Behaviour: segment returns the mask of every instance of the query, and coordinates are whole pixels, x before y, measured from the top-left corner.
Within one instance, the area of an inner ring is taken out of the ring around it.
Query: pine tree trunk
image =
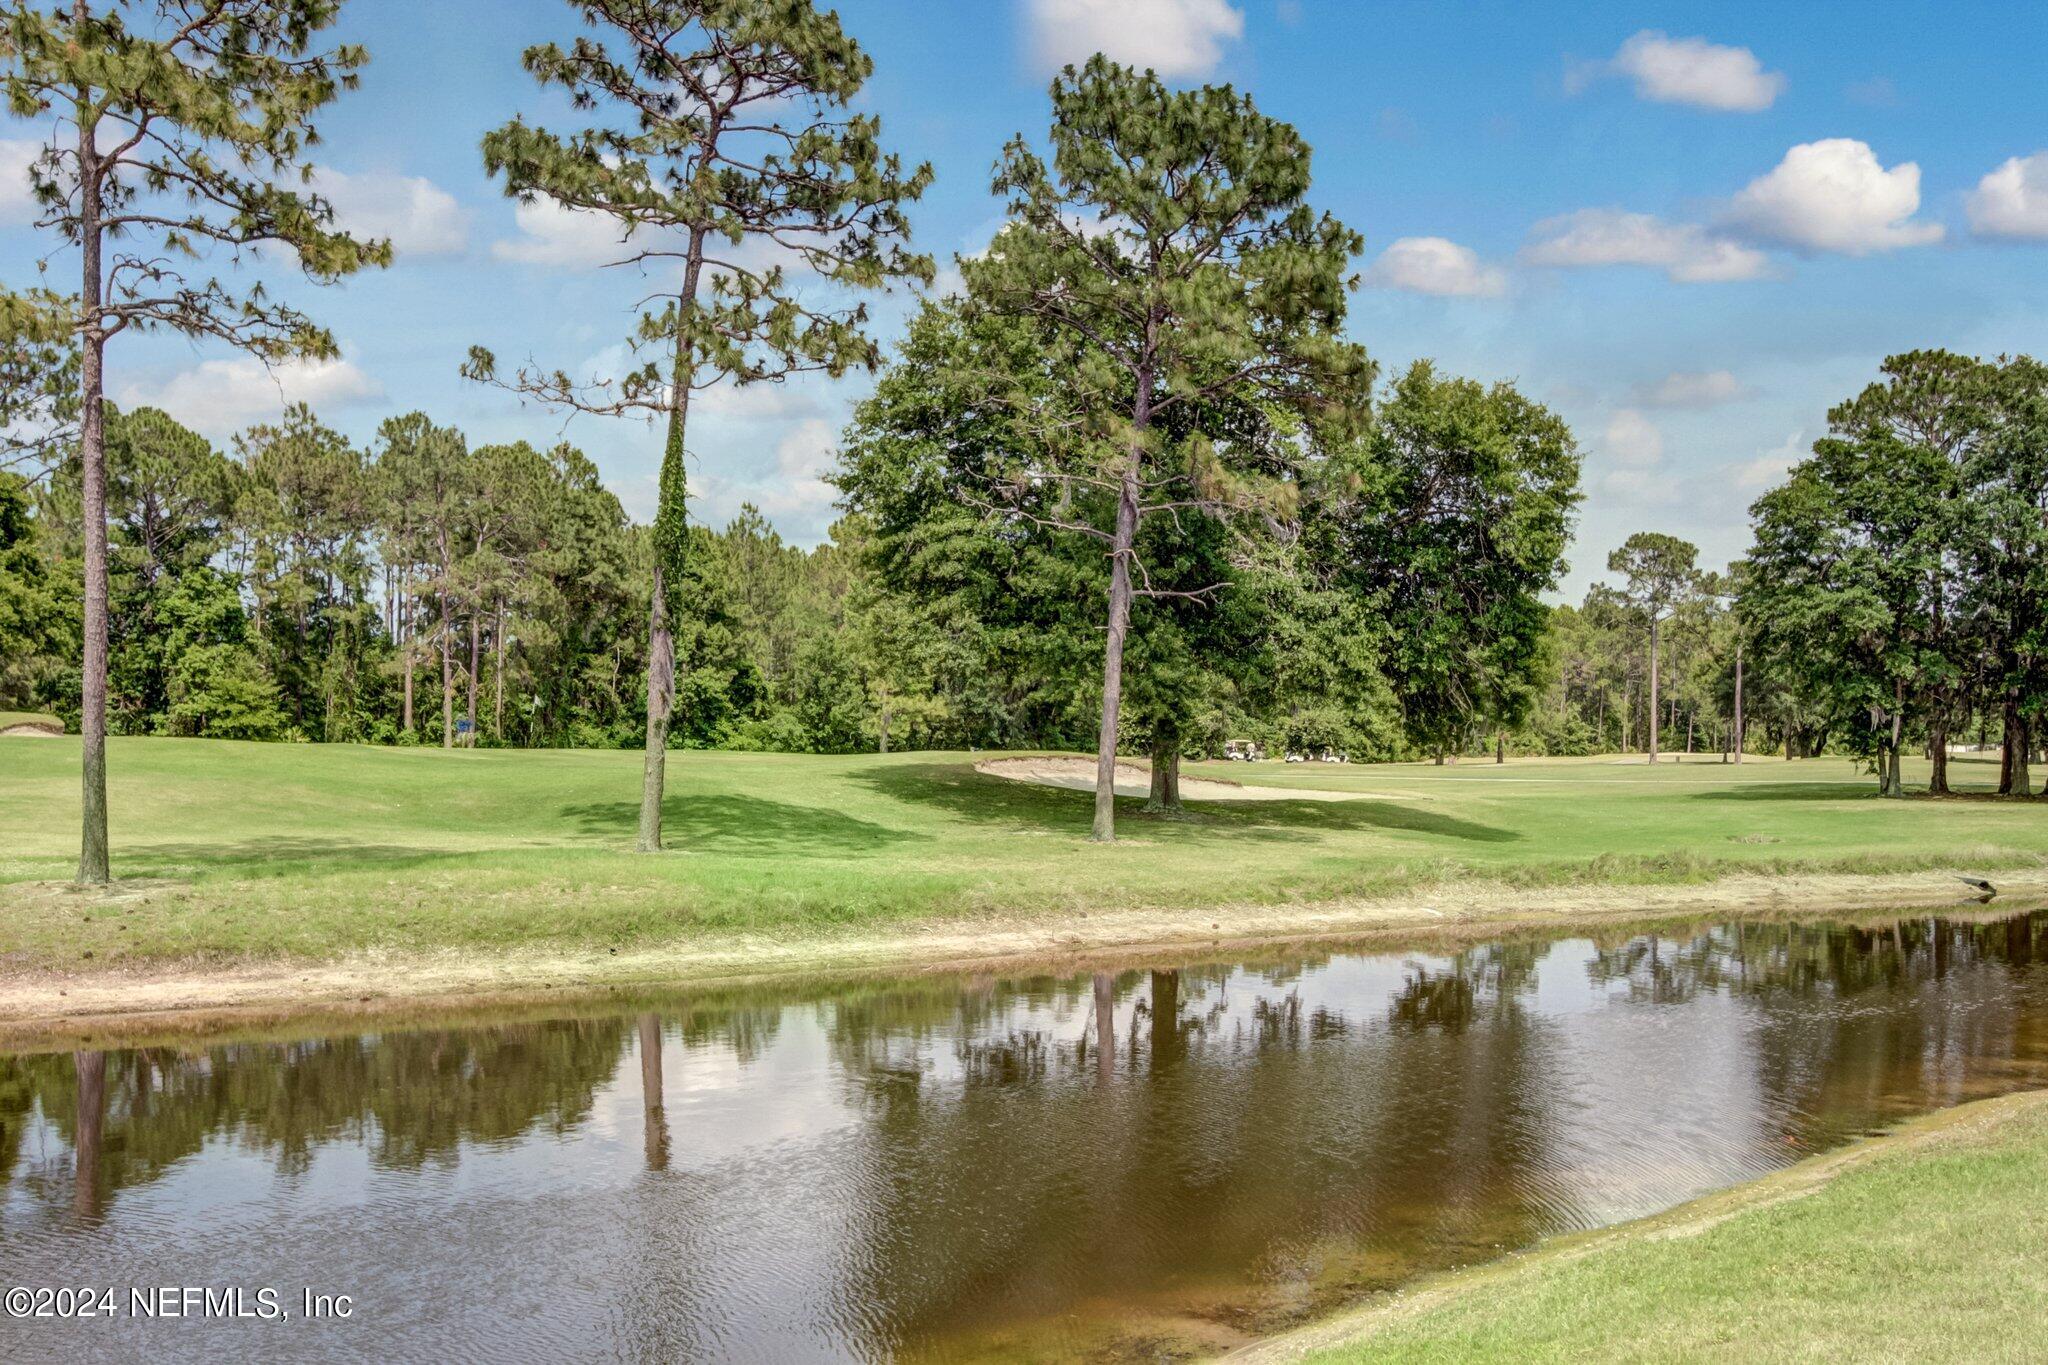
[[[493,636],[494,662],[494,741],[500,744],[504,742],[503,724],[504,702],[504,670],[506,657],[503,604],[500,600],[495,614]]]
[[[467,687],[467,714],[472,742],[475,738],[478,711],[477,704],[481,639],[480,620],[477,614],[472,610],[469,626],[469,653]]]
[[[885,756],[889,753],[891,714],[891,696],[885,685],[881,692],[879,700],[878,735],[878,753]]]
[[[643,788],[636,846],[639,852],[660,852],[662,847],[662,804],[664,797],[666,748],[675,677],[673,641],[667,611],[665,583],[661,565],[655,564],[650,610],[646,737],[643,765]]]
[[[1733,762],[1738,765],[1742,763],[1746,739],[1744,705],[1744,662],[1742,642],[1738,639],[1735,656],[1734,705],[1733,732]]]
[[[452,650],[452,624],[445,589],[440,600],[440,656],[442,679],[443,748],[453,749],[454,719],[453,715],[454,681]]]
[[[397,608],[399,627],[402,639],[401,658],[404,670],[402,712],[402,733],[411,734],[415,726],[414,701],[415,668],[414,643],[416,608],[410,593],[410,570],[401,577],[401,598]]]
[[[1120,706],[1122,658],[1132,604],[1130,561],[1134,554],[1142,446],[1135,442],[1128,454],[1120,485],[1112,543],[1107,636],[1104,655],[1102,706],[1098,742],[1095,806],[1091,839],[1096,842],[1114,842],[1114,782]],[[1149,421],[1149,377],[1141,374],[1135,422],[1140,441]]]
[[[84,565],[83,638],[81,693],[82,780],[81,849],[77,880],[85,885],[110,882],[106,765],[108,690],[108,564],[103,394],[104,336],[102,329],[101,226],[100,171],[92,123],[86,122],[79,130],[79,160],[82,266],[80,310],[85,323],[81,360],[81,456]]]
[[[701,225],[690,228],[682,286],[677,302],[679,324],[672,370],[668,427],[658,498],[654,572],[650,619],[643,785],[636,844],[639,852],[661,852],[663,845],[662,823],[668,737],[675,694],[677,666],[661,537],[665,532],[686,535],[685,442],[694,366],[688,338],[680,327],[681,313],[694,307],[701,274],[706,231]]]

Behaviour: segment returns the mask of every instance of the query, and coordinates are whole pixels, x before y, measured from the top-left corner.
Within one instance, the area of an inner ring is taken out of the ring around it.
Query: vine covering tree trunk
[[[484,135],[485,168],[504,177],[506,194],[612,220],[620,242],[618,262],[676,281],[647,299],[629,344],[638,368],[590,383],[530,365],[504,381],[488,348],[473,347],[463,373],[580,412],[665,418],[668,424],[653,540],[642,792],[636,844],[642,852],[660,851],[667,748],[676,683],[675,632],[685,607],[687,414],[690,393],[713,385],[775,382],[801,372],[875,368],[879,358],[862,303],[827,308],[786,279],[786,266],[749,260],[749,243],[844,290],[881,288],[901,279],[932,280],[932,261],[909,253],[905,204],[920,197],[931,176],[929,165],[908,172],[880,145],[878,118],[851,110],[872,68],[871,60],[841,28],[838,16],[802,0],[740,5],[717,0],[569,0],[590,29],[568,48],[546,42],[525,49],[524,66],[544,86],[561,87],[593,124],[564,136],[518,118]]]
[[[646,854],[662,850],[667,745],[675,697],[677,665],[673,621],[682,608],[681,587],[687,568],[688,544],[686,446],[685,439],[694,374],[689,347],[679,337],[673,360],[668,430],[659,482],[649,623],[649,654],[646,693],[647,719],[643,757],[643,786],[636,841],[637,850]],[[681,298],[693,305],[700,286],[704,254],[705,232],[700,225],[690,230]]]

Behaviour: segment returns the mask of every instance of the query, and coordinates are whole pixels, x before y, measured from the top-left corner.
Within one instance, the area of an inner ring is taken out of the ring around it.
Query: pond
[[[1521,937],[1462,950],[1309,949],[1113,974],[914,978],[825,988],[708,992],[554,1017],[484,1018],[367,1033],[0,1057],[0,1284],[115,1290],[119,1302],[96,1320],[6,1322],[0,1353],[66,1358],[816,1359],[1169,1358],[1223,1350],[1434,1271],[1665,1208],[1931,1109],[2048,1082],[2048,914],[1670,925],[1597,937]]]

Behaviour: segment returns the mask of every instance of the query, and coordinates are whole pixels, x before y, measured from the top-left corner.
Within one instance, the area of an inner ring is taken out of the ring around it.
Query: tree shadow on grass
[[[113,849],[119,875],[153,877],[184,874],[195,870],[203,874],[226,873],[251,879],[302,873],[409,867],[478,851],[470,848],[442,850],[418,845],[377,844],[341,838],[259,837],[209,843],[146,844]]]
[[[825,806],[798,805],[734,794],[669,798],[663,802],[664,841],[677,849],[705,852],[815,856],[847,856],[875,852],[920,836],[850,816]],[[586,833],[613,840],[631,840],[638,829],[639,802],[623,801],[567,806],[560,813]]]
[[[1689,799],[1709,801],[1754,802],[1790,802],[1876,798],[1875,777],[1868,784],[1845,782],[1776,783],[1742,787],[1730,787],[1694,793]]]
[[[1264,841],[1306,841],[1331,833],[1370,830],[1410,832],[1473,842],[1504,843],[1520,840],[1521,834],[1400,802],[1366,798],[1341,801],[1194,802],[1183,819],[1155,819],[1142,813],[1143,798],[1119,796],[1116,804],[1120,830],[1145,833],[1148,837]],[[1082,835],[1090,828],[1093,798],[1092,792],[1028,783],[982,773],[965,764],[932,763],[883,766],[860,774],[855,778],[881,795],[983,824],[1007,826],[1018,830]]]

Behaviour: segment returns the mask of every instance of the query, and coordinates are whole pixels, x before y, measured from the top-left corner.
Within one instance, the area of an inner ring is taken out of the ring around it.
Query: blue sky
[[[918,245],[944,260],[984,244],[999,212],[987,179],[1003,139],[1044,129],[1049,70],[1099,47],[1185,84],[1229,80],[1302,129],[1315,149],[1315,201],[1367,236],[1349,330],[1390,370],[1421,356],[1482,379],[1509,378],[1568,418],[1585,448],[1587,496],[1566,595],[1600,577],[1607,551],[1634,529],[1660,529],[1693,538],[1716,565],[1747,545],[1746,508],[1822,430],[1826,407],[1860,388],[1885,353],[1917,346],[2048,353],[2048,88],[2038,62],[2048,23],[2024,4],[1435,4],[1300,0],[847,0],[841,21],[875,56],[876,76],[861,98],[906,160],[931,160],[938,180],[913,215]],[[153,400],[218,440],[303,396],[331,423],[367,442],[382,416],[419,407],[483,440],[570,438],[591,454],[633,514],[651,512],[660,436],[639,423],[558,415],[461,381],[456,369],[471,343],[574,370],[599,364],[630,328],[636,281],[595,267],[606,243],[543,209],[520,212],[482,172],[478,137],[515,112],[565,126],[572,116],[519,69],[523,46],[576,31],[559,0],[350,0],[341,32],[371,49],[362,87],[329,111],[318,156],[344,220],[395,237],[401,258],[390,270],[327,290],[285,281],[292,298],[335,329],[344,362],[272,376],[222,350],[169,337],[123,340],[109,360],[110,393],[128,404]],[[868,381],[812,382],[715,401],[692,433],[697,517],[721,523],[749,499],[799,543],[817,541],[834,515],[824,483],[836,434]],[[0,272],[25,284],[43,250],[10,179],[0,197]],[[910,303],[901,297],[878,308],[879,329],[893,337]]]

